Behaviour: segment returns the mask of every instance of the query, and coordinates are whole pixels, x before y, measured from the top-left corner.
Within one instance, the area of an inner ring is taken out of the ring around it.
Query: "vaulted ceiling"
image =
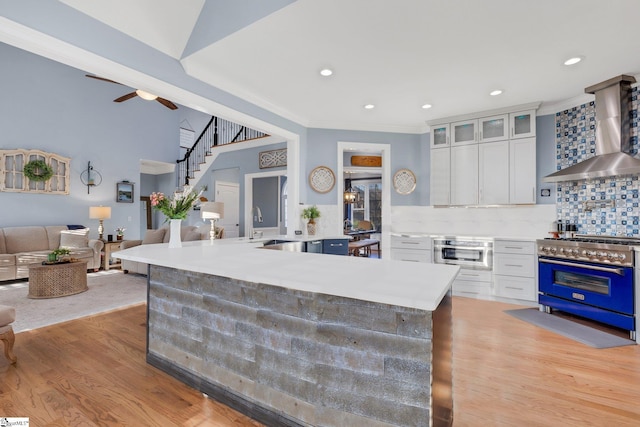
[[[111,0],[107,2],[79,0],[59,0],[71,8],[175,59],[188,75],[307,127],[383,130],[417,132],[426,130],[426,122],[434,119],[540,101],[550,113],[562,109],[568,99],[585,100],[584,88],[619,74],[640,75],[640,38],[637,33],[640,4],[637,0],[548,0],[526,1],[500,0],[402,0],[393,2],[386,0],[179,0]],[[564,60],[575,55],[584,59],[574,66],[563,66]],[[334,71],[330,77],[320,76],[320,70],[328,67]],[[85,31],[91,47],[90,26],[76,31]],[[500,96],[488,95],[495,88],[504,91]],[[376,108],[363,109],[367,103]],[[425,104],[433,105],[428,109],[420,108]]]

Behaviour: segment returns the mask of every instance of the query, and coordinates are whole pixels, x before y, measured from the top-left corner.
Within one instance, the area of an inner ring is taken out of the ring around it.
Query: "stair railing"
[[[176,178],[178,187],[189,184],[189,180],[194,178],[194,173],[199,170],[200,166],[206,162],[206,157],[211,155],[213,147],[242,142],[264,137],[269,135],[262,132],[231,122],[227,120],[212,116],[207,125],[191,148],[189,148],[182,159],[177,160],[178,171]]]

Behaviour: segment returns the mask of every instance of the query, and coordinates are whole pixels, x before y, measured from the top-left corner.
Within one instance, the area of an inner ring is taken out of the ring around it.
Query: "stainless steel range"
[[[636,324],[635,320],[634,287],[634,246],[640,247],[640,239],[633,238],[579,235],[573,238],[561,239],[545,239],[537,241],[539,266],[539,303],[549,314],[553,308],[624,329],[629,331],[631,339],[635,339]]]

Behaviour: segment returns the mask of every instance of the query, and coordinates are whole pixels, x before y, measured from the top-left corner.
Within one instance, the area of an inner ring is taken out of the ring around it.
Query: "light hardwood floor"
[[[594,349],[520,321],[502,312],[518,306],[454,297],[454,426],[640,426],[640,345],[607,349]],[[224,406],[218,404],[145,363],[145,306],[140,306],[17,334],[15,351],[19,364],[11,367],[4,359],[0,359],[0,416],[29,416],[32,426],[181,426],[255,426],[259,424]]]

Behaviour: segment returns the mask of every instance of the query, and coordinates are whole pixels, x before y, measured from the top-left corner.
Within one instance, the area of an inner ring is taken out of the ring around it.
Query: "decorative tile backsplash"
[[[640,237],[640,184],[639,175],[558,183],[556,204],[558,219],[577,224],[579,234],[595,234]],[[556,114],[556,143],[557,163],[562,169],[591,157],[595,155],[595,101]],[[638,143],[639,129],[639,92],[637,86],[632,91],[632,154],[637,157],[640,148]]]

